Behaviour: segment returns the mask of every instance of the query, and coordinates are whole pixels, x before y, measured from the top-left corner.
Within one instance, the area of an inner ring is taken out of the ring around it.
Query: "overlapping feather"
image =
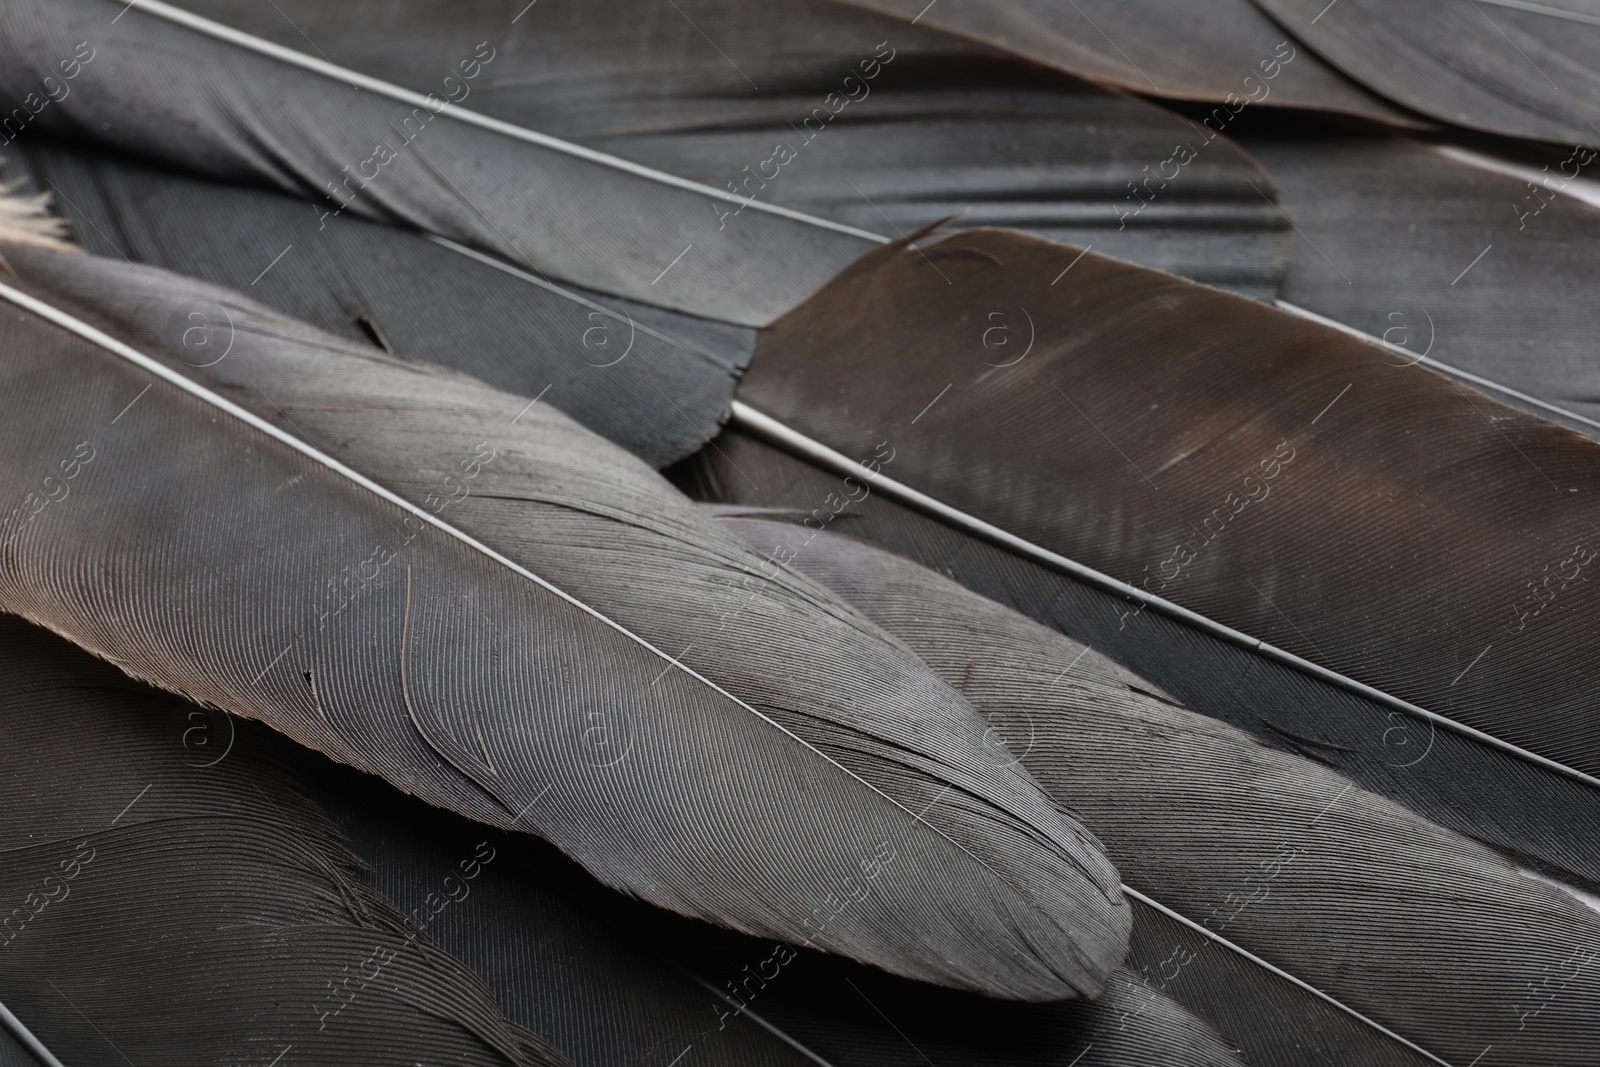
[[[1600,950],[1600,914],[1571,894],[1520,873],[1515,865],[1310,761],[1265,749],[1234,729],[1166,702],[1145,683],[1095,652],[921,567],[862,542],[772,521],[728,519],[749,542],[830,587],[906,643],[987,715],[994,735],[1105,842],[1129,883],[1451,1062],[1466,1062],[1515,1026],[1518,1062],[1571,1064],[1598,1039],[1588,1028],[1600,1015],[1600,981],[1589,964]],[[1560,972],[1561,997],[1528,1001],[1526,982]]]
[[[25,286],[258,414],[255,426],[140,366],[108,339],[94,345],[27,311],[8,321],[6,468],[18,476],[72,460],[41,492],[62,498],[11,532],[0,601],[144,678],[213,705],[264,719],[298,740],[484,822],[535,829],[609,883],[663,906],[761,934],[844,952],[902,973],[1031,1000],[1095,992],[1124,949],[1128,921],[1115,873],[1094,845],[1019,772],[980,759],[982,724],[968,704],[878,630],[818,587],[796,579],[784,597],[750,601],[744,586],[762,561],[700,515],[647,467],[552,410],[462,377],[341,342],[211,286],[95,257],[11,246],[5,254]],[[196,307],[232,323],[231,348],[208,347],[199,362],[184,345]]]
[[[569,1062],[536,1036],[506,1020],[479,979],[353,877],[354,860],[332,825],[270,761],[261,761],[246,744],[226,751],[222,718],[151,693],[55,638],[8,616],[0,618],[0,764],[0,847],[5,857],[0,883],[8,911],[0,936],[0,998],[59,1059],[71,1064],[265,1062],[292,1049],[296,1062],[329,1064],[417,1057],[467,1064],[559,1065]]]
[[[1173,277],[1015,233],[968,231],[922,251],[894,245],[866,257],[763,335],[737,397],[757,410],[849,456],[885,439],[897,447],[896,480],[1005,531],[1355,679],[1588,773],[1600,770],[1587,694],[1593,683],[1593,587],[1600,450],[1577,434],[1509,408],[1334,329]]]

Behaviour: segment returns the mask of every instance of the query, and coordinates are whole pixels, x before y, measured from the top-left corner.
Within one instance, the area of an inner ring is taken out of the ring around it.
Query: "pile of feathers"
[[[1600,1064],[1600,696],[1600,6],[1568,0],[6,0],[0,22],[0,1065],[688,1067],[1511,1067]]]

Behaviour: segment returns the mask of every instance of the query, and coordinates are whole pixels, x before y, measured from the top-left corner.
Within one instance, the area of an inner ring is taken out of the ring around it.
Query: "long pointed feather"
[[[669,908],[759,933],[845,952],[901,973],[1034,1000],[1094,991],[1121,954],[1129,922],[1114,870],[1024,775],[977,760],[982,725],[968,705],[872,626],[809,583],[796,582],[784,600],[745,604],[740,582],[761,561],[713,526],[647,468],[552,411],[453,375],[350,346],[203,284],[92,257],[16,247],[7,258],[30,284],[158,355],[164,364],[11,289],[5,295],[20,308],[5,400],[18,421],[7,462],[19,475],[90,436],[90,448],[163,473],[158,481],[98,479],[70,529],[52,515],[17,528],[3,601],[144,679],[273,724],[303,742],[488,823],[534,827],[608,882]],[[227,301],[238,329],[229,355],[196,368],[182,344],[187,306]],[[102,612],[108,590],[84,584],[100,565],[111,569],[117,615]],[[856,905],[826,916],[846,883]],[[239,407],[186,376],[239,398]],[[796,808],[796,794],[829,799]]]
[[[1132,884],[1454,1062],[1471,1059],[1489,1044],[1502,1043],[1527,976],[1562,964],[1575,944],[1600,952],[1600,915],[1573,896],[1520,874],[1516,866],[1305,759],[1271,752],[1229,727],[1147,695],[1148,685],[1082,646],[912,563],[860,542],[767,521],[728,519],[754,547],[781,545],[792,566],[828,585],[901,639],[988,715],[995,734],[1103,839]],[[1600,978],[1565,978],[1562,998],[1519,1029],[1515,1052],[1522,1062],[1569,1063],[1597,1040],[1585,1027],[1600,1024]]]

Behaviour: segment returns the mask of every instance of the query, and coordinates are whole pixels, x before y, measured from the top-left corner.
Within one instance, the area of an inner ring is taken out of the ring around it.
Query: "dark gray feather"
[[[1506,2],[1502,0],[1414,0],[1401,4],[1372,0],[1342,0],[1334,7],[1317,0],[1255,0],[1258,6],[1328,62],[1364,86],[1400,104],[1441,121],[1511,137],[1570,144],[1590,144],[1596,136],[1595,116],[1600,105],[1600,17],[1580,11],[1561,18],[1573,5]]]
[[[1426,358],[1438,361],[1590,420],[1565,419],[1545,406],[1525,405],[1536,415],[1564,422],[1592,438],[1600,434],[1600,373],[1593,357],[1597,316],[1592,298],[1597,269],[1593,250],[1600,237],[1600,209],[1572,195],[1569,186],[1593,167],[1597,152],[1586,147],[1563,151],[1528,180],[1448,157],[1435,147],[1397,138],[1263,136],[1246,139],[1249,150],[1271,170],[1286,210],[1306,238],[1296,246],[1281,296],[1285,301],[1344,323],[1392,346],[1385,357],[1399,368]],[[1524,406],[1515,396],[1483,388],[1505,404]]]
[[[1014,754],[1104,841],[1130,884],[1451,1062],[1465,1062],[1495,1044],[1527,1063],[1571,1063],[1600,1038],[1600,914],[1571,895],[1526,875],[1501,857],[1305,759],[1268,750],[1232,728],[1151,695],[1149,685],[1088,648],[908,561],[860,541],[771,521],[727,519],[754,547],[780,551],[792,567],[828,585],[908,645],[988,716],[998,755]],[[1548,976],[1559,995],[1529,1001],[1526,984]]]
[[[252,185],[202,179],[125,155],[34,135],[10,151],[13,176],[50,196],[81,246],[104,257],[131,258],[244,292],[292,316],[348,340],[379,345],[399,356],[443,361],[492,385],[548,403],[655,465],[665,465],[702,447],[725,419],[734,380],[747,364],[755,341],[752,330],[586,290],[557,291],[507,264],[492,266],[413,232],[347,215],[318,220],[313,203]],[[192,324],[191,348],[221,343],[228,326],[202,316]]]
[[[259,41],[214,26],[207,32],[157,14],[159,3],[135,4],[120,16],[108,0],[18,0],[0,38],[0,96],[21,99],[62,74],[59,62],[79,64],[65,94],[30,117],[29,132],[95,133],[104,143],[221,179],[260,184],[321,202],[316,214],[341,212],[436,234],[570,284],[744,325],[760,325],[796,303],[875,242],[868,237],[787,217],[762,206],[747,211],[736,239],[719,224],[719,210],[732,196],[638,172],[639,168],[480,119],[449,102],[464,91],[441,88],[431,97],[354,83],[353,76],[263,54]],[[494,46],[487,44],[459,58],[482,72]]]
[[[1271,181],[1220,132],[1233,120],[1199,124],[1124,95],[1017,62],[1015,55],[846,4],[686,2],[677,10],[644,0],[580,4],[547,0],[511,25],[502,4],[444,8],[426,0],[384,6],[381,35],[350,5],[285,5],[285,18],[265,19],[251,3],[202,3],[194,9],[301,51],[316,50],[358,70],[410,87],[482,38],[502,49],[468,106],[723,190],[889,236],[912,232],[946,215],[959,214],[952,226],[1008,225],[1265,298],[1274,296],[1291,232],[1271,201]],[[723,223],[730,232],[741,229],[749,212],[731,204]]]
[[[1032,1000],[1095,992],[1122,952],[1129,922],[1114,870],[1022,773],[980,759],[982,723],[964,701],[876,628],[816,586],[796,579],[785,597],[749,601],[744,586],[762,561],[698,513],[649,468],[543,405],[330,337],[207,285],[94,257],[9,246],[5,257],[30,285],[269,420],[258,427],[30,313],[6,320],[7,469],[19,480],[90,450],[98,456],[70,497],[14,530],[0,599],[135,674],[205,702],[266,720],[301,742],[486,823],[531,828],[579,859],[600,879],[660,905],[749,931],[844,952],[899,972]],[[229,354],[197,368],[181,340],[194,304],[227,306],[236,330]],[[333,454],[398,496],[386,499],[319,457]],[[275,424],[311,451],[296,451],[262,427]]]
[[[568,1062],[540,1039],[505,1019],[478,978],[408,924],[394,906],[358,884],[336,830],[277,767],[254,757],[245,744],[220,768],[198,736],[221,718],[142,689],[58,639],[7,615],[0,622],[0,764],[0,848],[6,857],[0,883],[9,912],[0,937],[0,998],[59,1059],[72,1064],[264,1062],[294,1052],[290,1063],[326,1064],[419,1058],[465,1064],[559,1065]]]
[[[1334,329],[1157,272],[1087,254],[1054,286],[1051,281],[1079,252],[1007,231],[968,231],[926,250],[887,248],[867,257],[762,336],[737,399],[837,451],[858,456],[882,439],[895,441],[895,480],[1018,537],[1321,666],[1592,776],[1600,769],[1587,694],[1594,682],[1593,569],[1600,561],[1592,490],[1600,483],[1600,447],[1569,430],[1514,410]],[[989,332],[999,326],[1019,343],[1036,339],[1025,357],[996,358]]]

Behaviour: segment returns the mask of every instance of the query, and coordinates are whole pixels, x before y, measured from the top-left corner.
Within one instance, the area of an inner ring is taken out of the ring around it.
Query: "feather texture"
[[[703,517],[648,468],[551,410],[460,377],[340,342],[210,286],[94,257],[19,248],[5,253],[29,286],[259,413],[255,424],[115,353],[25,312],[7,323],[8,468],[19,476],[89,452],[109,458],[87,478],[70,525],[57,504],[12,533],[0,600],[135,674],[204,702],[263,719],[298,740],[483,822],[530,827],[579,859],[597,877],[654,903],[751,932],[843,952],[904,974],[1030,1000],[1096,992],[1123,952],[1129,921],[1114,869],[1023,773],[981,760],[982,724],[969,705],[885,635],[816,586],[796,579],[785,598],[747,603],[742,586],[761,560]],[[232,350],[197,367],[181,343],[194,304],[227,306],[235,326]],[[376,482],[365,487],[326,457],[329,452]],[[98,476],[114,463],[129,476]]]
[[[893,441],[896,480],[1025,539],[1377,688],[1584,771],[1600,771],[1586,693],[1592,684],[1594,587],[1582,575],[1595,564],[1597,445],[1565,429],[1500,406],[1422,368],[1396,368],[1387,353],[1329,328],[1173,277],[1088,254],[1052,287],[1077,251],[1018,234],[971,231],[920,253],[896,246],[871,254],[762,336],[738,395],[753,407],[848,455],[867,455],[876,441]],[[1032,347],[997,360],[994,338],[1008,335]],[[1339,500],[1343,521],[1331,521],[1327,500]]]
[[[352,8],[286,3],[283,17],[265,21],[253,4],[228,2],[190,5],[202,13],[302,51],[316,49],[347,66],[411,87],[479,40],[494,40],[500,54],[468,103],[484,112],[760,202],[776,204],[875,233],[910,233],[941,217],[959,213],[952,226],[1009,225],[1268,299],[1275,295],[1292,233],[1271,202],[1271,181],[1212,124],[1205,128],[1141,101],[1038,69],[1003,52],[846,4],[788,1],[760,6],[719,0],[668,7],[646,0],[546,1],[512,25],[502,4],[442,7],[430,0],[386,4],[380,33]],[[735,204],[722,222],[730,232],[741,229],[746,211]]]
[[[1124,598],[947,525],[890,499],[880,481],[864,499],[853,484],[736,431],[727,432],[695,462],[674,472],[702,498],[744,507],[766,506],[805,516],[808,523],[870,539],[1131,667],[1154,692],[1249,733],[1258,743],[1317,762],[1445,827],[1485,842],[1532,869],[1546,871],[1593,891],[1600,883],[1600,790],[1327,682],[1152,610],[1140,611]],[[1222,1023],[1215,1007],[1195,1008],[1229,1032],[1243,1032]],[[830,502],[859,497],[830,521]],[[1190,988],[1203,994],[1215,983],[1197,979]],[[1163,960],[1173,950],[1169,944],[1154,960]],[[1132,956],[1140,952],[1137,927]]]
[[[1305,759],[1269,751],[1234,729],[1149,694],[1149,685],[1091,650],[911,562],[859,541],[768,521],[729,519],[748,541],[831,588],[908,645],[988,716],[998,750],[1022,760],[1056,798],[1104,840],[1128,883],[1366,1014],[1450,1062],[1465,1062],[1498,1041],[1522,1014],[1516,1045],[1519,1063],[1574,1063],[1600,1036],[1600,980],[1585,961],[1600,954],[1600,915],[1565,892],[1521,874],[1514,864]],[[1523,1004],[1527,976],[1541,976],[1566,964],[1559,1000]]]
[[[603,124],[633,128],[657,126],[716,108],[719,118],[762,111],[760,98],[809,74],[858,32],[872,44],[887,39],[927,67],[962,56],[1019,58],[1093,82],[1160,96],[1217,101],[1255,89],[1243,84],[1286,38],[1283,30],[1247,0],[1212,2],[1077,0],[1069,5],[1011,0],[940,0],[935,5],[896,0],[839,3],[789,0],[754,7],[731,0],[676,0],[679,11],[635,0],[546,0],[522,14],[515,2],[477,2],[467,9],[426,0],[384,4],[379,14],[365,8],[320,6],[309,0],[276,0],[284,18],[244,0],[184,0],[181,6],[296,49],[308,51],[307,37],[340,63],[403,83],[420,70],[442,69],[433,40],[473,43],[489,33],[504,41],[518,73],[485,87],[485,108],[500,113],[516,108],[525,116],[513,120],[578,139]],[[1301,49],[1265,102],[1346,113],[1391,122],[1412,122],[1407,114]]]
[[[702,447],[725,419],[734,381],[753,351],[754,331],[585,290],[556,289],[497,260],[483,261],[410,231],[346,215],[319,219],[306,200],[255,186],[201,179],[127,156],[34,136],[24,139],[8,160],[18,179],[51,196],[80,244],[95,254],[156,265],[243,292],[311,325],[348,340],[379,345],[398,356],[439,360],[509,392],[540,398],[655,465],[665,465]],[[225,346],[228,323],[201,315],[191,323],[190,347]]]
[[[1407,107],[1449,123],[1503,135],[1551,142],[1589,144],[1597,131],[1592,117],[1600,103],[1600,16],[1564,13],[1561,6],[1502,0],[1456,3],[1445,0],[1420,0],[1400,5],[1374,0],[1346,0],[1325,10],[1319,0],[1255,0],[1256,4],[1334,66],[1367,87]]]
[[[948,0],[922,12],[914,0],[852,0],[862,4],[950,30],[1081,77],[1137,92],[1181,99],[1232,103],[1249,98],[1270,106],[1315,109],[1400,125],[1416,124],[1412,115],[1302,48],[1288,47],[1282,27],[1246,0],[1076,0],[1065,6],[1043,0]],[[1272,84],[1262,82],[1262,73],[1272,74]]]
[[[1600,210],[1565,192],[1595,158],[1595,151],[1580,148],[1551,163],[1537,184],[1448,157],[1435,148],[1398,138],[1262,136],[1247,139],[1251,152],[1268,166],[1280,187],[1284,207],[1306,238],[1295,248],[1282,299],[1356,328],[1393,346],[1387,358],[1398,366],[1430,358],[1590,420],[1567,420],[1545,407],[1526,405],[1534,414],[1564,422],[1593,438],[1600,433],[1600,374],[1592,358],[1596,314],[1589,298],[1596,275],[1591,248],[1600,237]],[[1501,402],[1523,407],[1516,397],[1490,391]]]
[[[1213,1030],[1125,967],[1113,972],[1101,999],[1044,1005],[1007,1004],[888,977],[868,968],[679,920],[607,892],[554,850],[524,838],[501,836],[492,841],[495,859],[468,888],[449,877],[485,834],[456,816],[399,798],[374,781],[311,756],[295,763],[296,775],[351,838],[351,849],[369,866],[372,885],[416,916],[439,912],[425,928],[437,943],[468,964],[496,990],[507,1016],[559,1045],[580,1067],[632,1064],[663,1067],[676,1056],[704,1067],[788,1067],[823,1062],[832,1067],[895,1067],[921,1062],[924,1051],[941,1064],[1066,1065],[1079,1055],[1078,1067],[1104,1067],[1131,1062],[1174,1067],[1232,1067],[1242,1062]]]
[[[4,1025],[0,1025],[0,1067],[42,1067],[41,1061],[26,1047],[18,1037],[13,1035]]]
[[[0,37],[0,95],[22,99],[69,62],[77,70],[69,92],[34,115],[26,130],[62,134],[94,129],[103,143],[220,179],[260,184],[322,201],[305,212],[317,218],[343,213],[429,232],[570,284],[742,325],[760,325],[792,306],[875,242],[870,237],[789,217],[762,204],[744,214],[737,241],[719,223],[737,199],[497,122],[451,104],[464,93],[441,85],[427,97],[358,77],[147,0],[114,18],[118,6],[103,0],[20,0]],[[458,58],[481,73],[495,46],[488,44]],[[92,26],[96,43],[85,43],[84,28]]]
[[[0,996],[54,1054],[70,1064],[213,1063],[217,1056],[262,1063],[292,1047],[300,1064],[417,1057],[466,1064],[562,1065],[567,1060],[501,1015],[481,982],[412,927],[391,905],[359,885],[335,830],[278,769],[241,751],[220,767],[199,746],[208,716],[129,684],[113,670],[9,615],[0,620],[1,781],[0,844],[6,855],[0,886],[11,909],[0,944]]]

